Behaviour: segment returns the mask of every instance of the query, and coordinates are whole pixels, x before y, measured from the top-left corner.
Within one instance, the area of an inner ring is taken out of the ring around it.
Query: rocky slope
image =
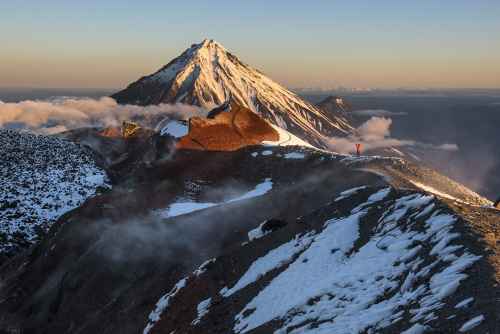
[[[492,291],[481,287],[482,282],[491,281],[492,277],[479,249],[480,243],[467,235],[466,223],[433,196],[387,188],[353,188],[342,193],[329,204],[302,218],[296,226],[288,226],[270,234],[258,233],[262,240],[253,239],[235,251],[208,262],[194,273],[181,280],[168,292],[159,299],[149,318],[145,333],[287,333],[354,333],[495,332],[496,303],[487,294]]]
[[[498,310],[500,270],[498,237],[500,216],[487,200],[431,170],[394,158],[342,156],[305,147],[291,146],[285,141],[247,147],[229,152],[178,150],[166,145],[157,157],[149,153],[155,145],[153,140],[142,140],[139,148],[127,153],[129,168],[112,164],[107,167],[115,182],[112,190],[89,200],[55,224],[45,239],[28,253],[6,263],[1,270],[0,299],[0,329],[40,333],[173,333],[255,333],[284,332],[297,333],[444,332],[495,333],[499,327]]]
[[[52,137],[22,133],[15,131],[0,129],[0,263],[3,257],[12,255],[28,247],[37,241],[61,215],[79,206],[89,197],[95,194],[97,190],[106,188],[106,173],[96,165],[89,152],[71,142]]]
[[[201,43],[194,44],[179,56],[153,74],[143,77],[131,84],[125,89],[111,96],[120,103],[146,105],[164,103],[185,103],[201,106],[209,110],[229,100],[249,109],[258,114],[275,125],[279,126],[319,147],[323,147],[323,137],[348,133],[352,128],[342,115],[332,115],[305,101],[287,89],[267,77],[259,71],[245,64],[218,43],[212,40],[205,40]]]

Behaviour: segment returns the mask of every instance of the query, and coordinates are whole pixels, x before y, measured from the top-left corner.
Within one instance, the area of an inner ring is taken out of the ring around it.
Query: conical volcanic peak
[[[211,39],[206,39],[200,43],[193,45],[158,71],[131,84],[124,90],[112,95],[120,103],[144,105],[166,103],[183,103],[197,105],[209,110],[225,102],[229,99],[236,103],[253,111],[272,123],[285,129],[317,146],[323,146],[322,139],[326,136],[344,134],[351,131],[351,127],[344,118],[338,115],[329,115],[315,106],[305,101],[294,93],[269,78],[257,70],[242,62],[219,43]]]
[[[317,106],[321,109],[328,112],[333,113],[341,113],[350,112],[352,109],[351,105],[348,102],[347,103],[343,97],[330,95],[318,103]]]

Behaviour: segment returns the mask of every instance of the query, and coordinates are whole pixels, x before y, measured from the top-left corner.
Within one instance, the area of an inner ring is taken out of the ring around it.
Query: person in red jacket
[[[360,156],[361,154],[361,147],[362,145],[358,143],[356,145],[355,143],[357,156]]]

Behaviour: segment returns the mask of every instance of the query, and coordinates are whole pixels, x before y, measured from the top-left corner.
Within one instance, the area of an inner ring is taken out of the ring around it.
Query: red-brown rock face
[[[279,141],[279,134],[268,123],[259,116],[248,109],[232,103],[230,112],[221,112],[211,119],[195,117],[190,119],[188,135],[182,137],[177,144],[177,148],[182,149],[189,149],[215,151],[233,151],[246,146],[259,144],[265,141]]]

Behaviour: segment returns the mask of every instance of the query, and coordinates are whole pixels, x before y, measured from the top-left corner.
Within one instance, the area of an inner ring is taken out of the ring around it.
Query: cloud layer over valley
[[[120,105],[113,99],[109,97],[102,97],[97,99],[84,98],[61,97],[49,100],[29,100],[13,103],[5,103],[0,101],[0,127],[27,130],[37,133],[46,134],[53,134],[76,128],[118,126],[125,120],[134,120],[145,126],[154,127],[164,118],[186,119],[195,116],[206,116],[206,110],[195,106],[183,104],[165,104],[144,106],[130,105]],[[413,146],[451,151],[458,151],[458,145],[447,143],[440,145],[425,144],[414,140],[400,139],[391,137],[390,128],[392,124],[392,118],[378,116],[405,115],[405,113],[393,112],[381,109],[361,110],[353,112],[359,115],[372,117],[358,127],[353,135],[345,137],[334,137],[326,139],[326,143],[330,149],[339,153],[352,153],[356,151],[355,144],[360,143],[364,151],[390,147]]]
[[[84,98],[59,98],[47,101],[29,100],[13,103],[5,103],[0,101],[0,127],[31,130],[38,133],[51,134],[75,128],[94,126],[101,127],[120,125],[123,120],[135,120],[145,125],[152,126],[165,117],[182,118],[182,119],[207,114],[204,110],[198,107],[184,104],[164,104],[147,106],[125,105],[120,105],[113,99],[109,97],[102,97],[98,99]]]

